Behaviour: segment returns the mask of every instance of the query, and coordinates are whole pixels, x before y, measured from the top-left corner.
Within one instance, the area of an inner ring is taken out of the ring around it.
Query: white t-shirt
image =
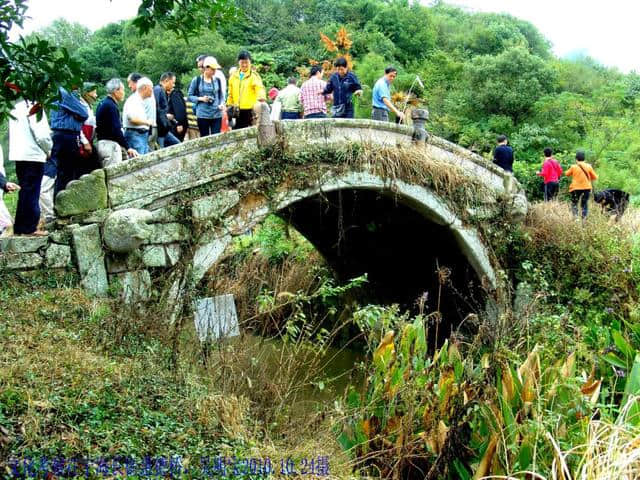
[[[142,119],[148,119],[145,108],[144,101],[137,91],[127,98],[123,107],[123,128],[132,128],[142,130],[149,130],[147,125],[132,124],[130,120],[131,118]]]

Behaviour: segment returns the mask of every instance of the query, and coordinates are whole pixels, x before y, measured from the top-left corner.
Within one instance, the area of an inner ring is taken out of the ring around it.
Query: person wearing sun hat
[[[80,139],[81,145],[79,150],[79,154],[82,160],[79,166],[78,177],[101,167],[96,153],[94,150],[93,140],[95,135],[96,123],[96,118],[93,109],[97,99],[97,85],[92,82],[84,82],[81,89],[79,101],[87,108],[88,117],[84,122],[80,134]]]
[[[197,123],[201,137],[210,135],[220,133],[225,102],[222,86],[220,79],[216,77],[216,71],[221,68],[214,56],[204,57],[202,75],[196,77],[192,80],[188,90],[187,99],[195,105]]]

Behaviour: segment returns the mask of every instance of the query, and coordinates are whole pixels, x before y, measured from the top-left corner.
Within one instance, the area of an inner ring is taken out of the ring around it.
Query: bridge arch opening
[[[358,293],[358,304],[399,304],[401,310],[417,314],[422,307],[425,314],[439,311],[442,318],[441,340],[447,337],[467,315],[480,309],[484,296],[481,279],[460,246],[460,241],[451,227],[437,222],[433,215],[429,217],[393,192],[361,188],[348,188],[321,193],[293,202],[276,213],[310,241],[327,262],[341,283],[366,273],[369,282]]]
[[[324,258],[339,280],[344,281],[366,273],[369,281],[356,300],[361,304],[399,304],[401,308],[415,314],[419,311],[419,298],[425,300],[423,313],[440,312],[444,326],[439,331],[443,340],[470,313],[479,312],[485,306],[486,290],[495,287],[495,275],[485,247],[476,231],[462,223],[451,207],[429,189],[397,180],[391,182],[369,173],[352,173],[330,179],[311,189],[305,190],[284,189],[267,204],[258,202],[234,214],[246,219],[247,224],[259,224],[269,213],[274,213],[290,224],[308,240]],[[206,270],[213,266],[222,253],[223,247],[212,256]]]

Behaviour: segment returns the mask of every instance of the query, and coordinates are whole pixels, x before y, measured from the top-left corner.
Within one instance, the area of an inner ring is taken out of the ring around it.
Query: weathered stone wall
[[[493,267],[482,241],[473,227],[466,225],[444,201],[423,185],[412,185],[400,180],[382,179],[366,171],[344,172],[337,177],[330,167],[308,188],[284,184],[279,186],[275,197],[243,190],[247,158],[259,157],[257,128],[250,128],[225,134],[202,138],[164,149],[85,176],[69,185],[56,199],[58,218],[56,230],[47,238],[4,238],[0,244],[0,268],[15,270],[41,268],[78,268],[83,288],[92,295],[102,296],[118,288],[126,301],[147,297],[153,278],[165,278],[170,296],[180,298],[185,289],[198,282],[210,267],[216,263],[235,236],[241,235],[271,212],[284,208],[297,200],[325,191],[346,188],[362,188],[394,193],[431,221],[451,227],[461,249],[479,276],[495,286],[496,278]],[[367,120],[327,120],[281,122],[277,125],[278,143],[290,152],[334,148],[353,142],[381,146],[412,145],[413,131],[410,127]],[[426,147],[433,158],[459,167],[470,177],[480,181],[493,195],[494,199],[507,199],[516,213],[522,214],[527,205],[522,190],[513,177],[477,155],[436,137],[428,137]]]

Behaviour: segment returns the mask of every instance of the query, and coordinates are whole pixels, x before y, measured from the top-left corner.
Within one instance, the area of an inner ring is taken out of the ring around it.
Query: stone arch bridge
[[[105,296],[120,288],[125,299],[145,298],[155,278],[167,279],[167,296],[176,299],[196,284],[222,258],[233,241],[273,212],[286,219],[311,241],[339,275],[352,276],[362,271],[375,271],[381,292],[415,295],[424,272],[440,261],[460,267],[462,283],[472,277],[486,288],[496,289],[497,267],[478,227],[496,218],[518,220],[526,213],[527,203],[522,189],[512,176],[476,154],[434,136],[429,136],[420,128],[359,119],[324,119],[280,122],[190,141],[86,175],[70,184],[56,199],[57,221],[48,238],[10,237],[1,240],[0,270],[77,268],[82,286],[90,295]],[[412,281],[400,281],[408,275]]]

